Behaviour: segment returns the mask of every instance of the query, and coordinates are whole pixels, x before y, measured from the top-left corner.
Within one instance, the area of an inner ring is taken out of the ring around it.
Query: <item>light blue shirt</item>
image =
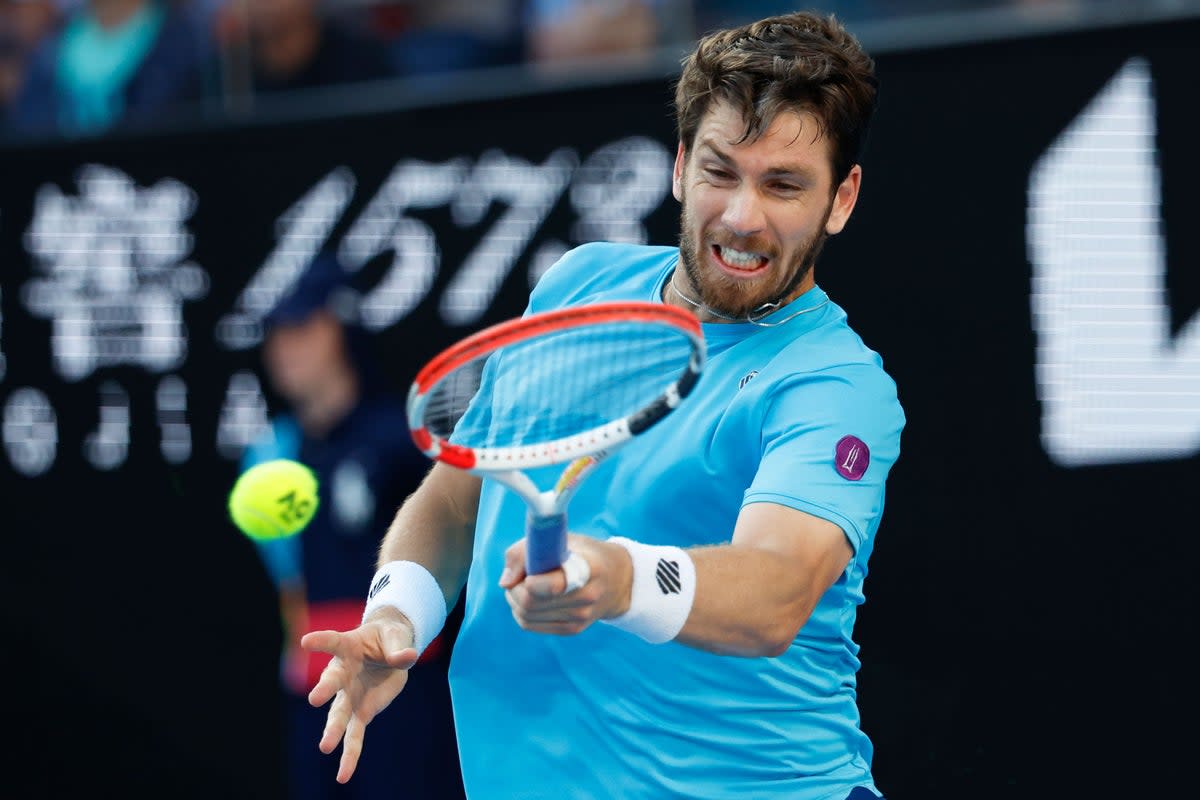
[[[122,115],[124,101],[122,92],[156,41],[165,21],[165,9],[152,1],[134,13],[118,27],[107,31],[88,10],[84,9],[70,18],[63,30],[58,73],[59,88],[72,100],[63,110],[65,118],[60,121],[66,130],[92,131],[106,128]]]
[[[585,480],[568,509],[571,531],[603,538],[619,534],[646,543],[686,547],[729,542],[738,514],[747,503],[772,502],[802,510],[840,525],[854,549],[854,557],[783,656],[754,658],[720,656],[674,643],[654,645],[605,624],[595,624],[576,637],[555,637],[519,629],[498,585],[505,549],[523,534],[525,503],[498,482],[484,480],[464,618],[453,656],[451,683],[466,788],[470,798],[788,798],[792,800],[842,799],[856,785],[872,789],[870,740],[860,728],[856,698],[857,646],[851,634],[883,508],[885,479],[898,454],[904,415],[880,358],[848,327],[845,313],[816,287],[767,318],[781,325],[705,324],[709,360],[697,388],[678,410],[613,455]],[[590,243],[570,252],[545,274],[531,296],[529,312],[614,299],[661,301],[661,289],[678,261],[678,248]],[[538,475],[544,489],[557,469]]]

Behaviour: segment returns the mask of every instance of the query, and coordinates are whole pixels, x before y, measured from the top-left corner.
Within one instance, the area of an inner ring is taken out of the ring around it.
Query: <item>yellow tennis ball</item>
[[[315,514],[319,503],[318,482],[313,472],[305,465],[290,459],[277,459],[258,464],[248,469],[239,476],[228,498],[228,507],[232,522],[249,538],[259,540],[282,538],[299,534]]]

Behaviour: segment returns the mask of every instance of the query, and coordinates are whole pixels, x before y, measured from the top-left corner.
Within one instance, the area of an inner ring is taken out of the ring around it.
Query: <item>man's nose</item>
[[[740,237],[746,237],[760,232],[765,226],[765,218],[761,199],[755,187],[744,184],[731,193],[722,216],[722,222],[732,233]]]

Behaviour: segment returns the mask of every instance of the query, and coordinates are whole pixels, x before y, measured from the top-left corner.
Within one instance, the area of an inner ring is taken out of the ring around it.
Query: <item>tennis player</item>
[[[365,727],[403,690],[411,667],[466,584],[466,608],[450,671],[464,783],[470,798],[788,798],[792,800],[866,800],[880,796],[872,775],[872,743],[861,727],[856,698],[857,650],[852,631],[885,498],[885,479],[898,457],[904,414],[881,360],[848,326],[846,314],[815,282],[814,266],[825,238],[844,230],[862,185],[859,153],[875,103],[874,63],[835,19],[797,12],[708,35],[685,61],[676,90],[678,145],[673,191],[682,208],[679,247],[587,244],[567,253],[540,281],[529,300],[529,313],[601,301],[652,300],[688,309],[702,321],[709,359],[698,386],[676,412],[614,455],[581,486],[571,505],[571,550],[591,568],[586,584],[571,587],[563,570],[526,576],[523,546],[525,503],[502,485],[438,463],[399,510],[384,539],[362,626],[348,632],[311,631],[301,644],[334,656],[309,698],[314,706],[332,702],[319,748],[329,754],[341,743],[339,781],[349,780],[363,752]]]

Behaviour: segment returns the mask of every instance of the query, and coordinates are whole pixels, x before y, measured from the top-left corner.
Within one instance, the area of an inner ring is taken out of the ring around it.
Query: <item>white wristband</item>
[[[634,634],[653,644],[663,643],[674,639],[683,627],[691,611],[695,594],[695,566],[690,556],[681,548],[670,546],[652,546],[636,542],[623,537],[610,537],[607,541],[621,545],[629,552],[633,565],[633,575],[629,608],[623,615],[602,621]]]
[[[402,612],[410,621],[414,630],[414,648],[421,654],[440,632],[445,623],[448,613],[444,596],[435,578],[424,566],[410,561],[391,561],[379,568],[372,580],[363,615],[364,622],[374,610],[384,606],[394,607]]]

